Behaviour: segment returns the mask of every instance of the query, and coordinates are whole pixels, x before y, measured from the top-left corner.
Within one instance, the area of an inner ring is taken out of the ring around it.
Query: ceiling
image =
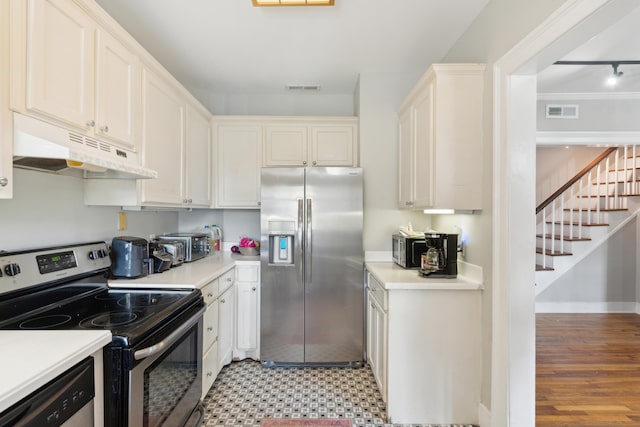
[[[359,72],[422,72],[432,63],[440,60],[488,2],[484,0],[338,0],[330,7],[253,7],[251,0],[96,0],[112,16],[187,88],[214,93],[239,94],[270,94],[285,93],[285,85],[321,85],[321,93],[353,95]]]
[[[610,65],[552,65],[538,74],[538,92],[543,93],[555,93],[640,92],[640,65],[620,65],[618,70],[624,73],[618,85],[614,88],[606,85],[604,80],[612,74],[613,70]],[[640,60],[640,6],[606,30],[592,38],[559,60],[576,61],[604,61],[627,60]]]

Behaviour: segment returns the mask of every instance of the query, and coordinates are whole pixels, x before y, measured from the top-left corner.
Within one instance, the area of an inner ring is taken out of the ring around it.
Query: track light
[[[611,65],[613,69],[613,73],[606,79],[606,84],[611,87],[614,87],[618,84],[623,73],[622,71],[618,71],[618,67],[622,64],[627,65],[639,65],[640,61],[634,60],[620,60],[618,61],[558,61],[553,64],[556,65]]]
[[[611,64],[613,68],[613,74],[607,78],[606,82],[608,86],[614,87],[617,85],[620,78],[623,74],[623,72],[619,71],[618,70],[618,65],[620,64],[614,63],[612,64]]]

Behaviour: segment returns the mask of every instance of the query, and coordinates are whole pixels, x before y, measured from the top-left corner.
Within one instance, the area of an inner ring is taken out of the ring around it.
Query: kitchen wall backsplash
[[[14,199],[0,200],[0,250],[8,251],[62,244],[95,241],[110,241],[115,235],[128,235],[142,237],[148,239],[150,235],[172,230],[177,230],[179,225],[177,212],[158,211],[127,211],[127,230],[118,231],[118,216],[120,208],[110,207],[85,206],[83,199],[83,179],[52,174],[14,169]]]

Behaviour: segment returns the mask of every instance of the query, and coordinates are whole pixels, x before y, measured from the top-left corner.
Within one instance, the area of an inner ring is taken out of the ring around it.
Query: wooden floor
[[[640,426],[640,315],[634,314],[537,314],[536,375],[536,426]]]

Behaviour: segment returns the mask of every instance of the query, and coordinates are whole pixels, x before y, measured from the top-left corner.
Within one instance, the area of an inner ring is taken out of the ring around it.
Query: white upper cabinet
[[[175,89],[161,78],[146,68],[143,72],[143,125],[142,132],[143,136],[142,153],[145,166],[158,171],[158,178],[142,182],[142,204],[154,205],[159,204],[178,205],[183,203],[184,145],[185,102]]]
[[[288,124],[272,125],[268,124],[264,127],[263,166],[303,166],[307,165],[308,141],[308,127],[304,125]]]
[[[262,128],[259,123],[243,122],[226,122],[222,119],[217,118],[214,127],[214,143],[216,147],[217,169],[216,174],[217,178],[216,207],[223,208],[258,208],[260,203],[260,172],[261,166]]]
[[[428,209],[435,208],[465,210],[482,210],[482,115],[484,64],[434,64],[427,71],[402,104],[399,111],[398,141],[399,145],[398,206],[404,209]]]
[[[9,108],[9,41],[9,1],[0,1],[0,199],[7,199],[13,197],[12,155],[13,151],[13,142],[11,120],[12,120]]]
[[[96,132],[104,137],[132,146],[136,145],[137,129],[137,120],[140,116],[140,72],[138,58],[127,49],[106,31],[97,30],[96,82],[96,121],[95,128]]]
[[[357,139],[356,125],[320,125],[315,125],[310,127],[311,139],[310,161],[312,166],[357,166]]]
[[[102,138],[133,148],[138,146],[140,107],[140,69],[138,56],[106,30],[99,26],[88,13],[74,2],[62,0],[15,0],[11,6],[12,39],[11,44],[11,108],[17,111],[72,127],[88,136]]]
[[[264,129],[263,166],[358,166],[357,119],[353,118],[301,118],[294,122],[283,122],[288,118],[263,118]]]
[[[62,0],[29,0],[27,5],[26,66],[26,108],[82,129],[89,129],[95,124],[94,105],[94,69],[95,23],[74,2]]]
[[[212,203],[211,156],[211,128],[209,116],[192,104],[187,104],[186,117],[185,175],[184,180],[185,186],[183,203],[191,206],[210,207]]]

